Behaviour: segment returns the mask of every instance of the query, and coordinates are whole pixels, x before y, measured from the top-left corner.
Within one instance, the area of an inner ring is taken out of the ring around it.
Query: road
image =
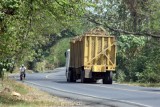
[[[114,83],[111,85],[102,84],[100,81],[98,83],[90,84],[83,84],[79,81],[76,83],[68,83],[66,82],[65,73],[65,68],[59,68],[54,70],[58,72],[48,73],[39,73],[27,74],[27,79],[23,82],[29,85],[35,86],[39,88],[52,94],[60,96],[78,100],[87,101],[91,103],[89,104],[103,105],[109,107],[159,107],[160,105],[160,88],[149,88],[134,86],[122,85]]]

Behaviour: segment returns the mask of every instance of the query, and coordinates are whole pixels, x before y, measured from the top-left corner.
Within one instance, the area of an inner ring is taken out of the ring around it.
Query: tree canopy
[[[158,38],[160,37],[160,31],[159,33],[160,26],[159,21],[160,23],[160,12],[158,8],[160,5],[160,1],[158,0],[152,1],[154,0],[145,0],[141,1],[137,0],[96,0],[91,2],[95,3],[96,1],[97,6],[94,8],[93,6],[90,12],[93,14],[86,14],[86,16],[88,19],[90,21],[96,24],[97,25],[101,25],[105,27],[105,28],[118,33],[127,34],[131,34],[144,36],[149,36],[153,37]]]
[[[0,59],[11,57],[13,57],[16,59],[22,59],[26,56],[33,56],[33,54],[36,54],[33,49],[35,47],[38,45],[42,45],[48,42],[48,37],[52,34],[57,34],[63,30],[70,28],[73,25],[77,25],[80,23],[78,17],[82,15],[83,16],[85,3],[84,3],[80,0],[79,1],[71,0],[72,1],[64,0],[54,0],[56,1],[50,0],[1,0],[0,3],[0,53],[1,51]]]

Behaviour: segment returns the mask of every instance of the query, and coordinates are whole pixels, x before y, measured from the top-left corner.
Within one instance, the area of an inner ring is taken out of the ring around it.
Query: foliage
[[[118,37],[118,49],[117,58],[118,70],[119,72],[121,71],[125,73],[122,73],[123,75],[120,75],[120,78],[122,78],[122,76],[124,76],[123,80],[131,81],[135,81],[137,80],[137,76],[136,78],[137,73],[141,72],[142,66],[142,61],[144,60],[140,61],[141,57],[140,59],[139,53],[140,54],[142,49],[145,45],[145,41],[146,41],[144,37],[137,37],[130,35],[131,36],[125,35]],[[121,74],[121,73],[118,73],[118,75]],[[139,57],[137,57],[138,55]]]
[[[51,48],[51,52],[52,54],[47,58],[49,62],[55,65],[55,67],[61,66],[65,66],[65,58],[64,53],[65,53],[68,48],[69,50],[69,46],[70,38],[65,38],[61,40],[56,44],[56,45]]]
[[[44,72],[45,70],[45,68],[46,62],[44,61],[40,62],[36,62],[35,66],[33,70],[36,72]]]
[[[43,59],[43,55],[45,55],[40,53],[45,50],[41,49],[48,43],[50,39],[50,35],[59,36],[59,33],[69,28],[72,29],[74,24],[74,27],[80,25],[80,21],[78,17],[80,17],[85,13],[85,9],[84,9],[86,5],[82,0],[77,1],[59,0],[52,1],[52,0],[43,1],[39,0],[33,1],[35,0],[1,0],[0,3],[0,53],[1,53],[0,57],[0,61],[2,61],[9,58],[13,59],[17,64],[23,63],[26,61],[33,61],[38,59],[39,60]],[[52,38],[53,39],[56,37]]]
[[[133,82],[158,83],[160,82],[159,73],[160,56],[159,55],[160,50],[158,42],[160,41],[158,40],[151,39],[139,38],[133,37],[132,39],[128,40],[130,37],[131,39],[130,35],[129,38],[127,36],[123,37],[123,36],[119,38],[119,43],[118,47],[119,47],[117,59],[118,62],[117,73],[118,71],[117,75],[118,79],[117,80],[122,82],[127,81]],[[140,42],[134,42],[134,40],[139,41]],[[134,39],[133,38],[137,38],[135,39]]]
[[[144,71],[141,73],[139,81],[142,82],[155,83],[159,83],[160,81],[160,76],[159,78],[160,71],[159,73],[160,65],[160,49],[159,40],[157,40],[151,39],[144,48],[142,52],[143,52],[142,55],[146,57],[146,61],[145,59],[146,62],[144,63],[145,67]]]
[[[2,78],[3,80],[4,76],[4,72],[8,71],[8,72],[12,73],[14,69],[15,65],[14,61],[11,59],[7,59],[3,60],[3,62],[0,62],[0,78]]]
[[[121,34],[119,33],[126,34],[130,34],[146,36],[159,37],[159,33],[158,29],[160,28],[159,22],[160,18],[159,10],[160,9],[156,8],[160,6],[160,1],[158,0],[155,1],[151,0],[147,0],[143,1],[135,0],[98,0],[97,2],[93,1],[96,5],[96,6],[89,9],[91,11],[86,15],[88,19],[88,20],[97,25],[101,25],[113,32],[114,34],[119,35]]]

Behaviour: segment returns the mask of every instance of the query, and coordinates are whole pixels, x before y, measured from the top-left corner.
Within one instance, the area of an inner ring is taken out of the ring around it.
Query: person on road
[[[26,76],[26,72],[25,74],[26,68],[23,63],[22,66],[20,68],[20,76],[23,72],[24,74],[24,79]]]

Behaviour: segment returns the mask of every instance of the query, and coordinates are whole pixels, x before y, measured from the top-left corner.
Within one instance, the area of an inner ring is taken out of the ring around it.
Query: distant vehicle
[[[82,83],[92,82],[96,82],[99,79],[103,79],[103,84],[112,84],[112,71],[115,71],[116,63],[116,41],[114,36],[109,36],[106,31],[102,28],[98,27],[86,33],[82,36],[76,37],[71,40],[70,45],[70,49],[67,50],[65,54],[66,58],[66,74],[67,82],[76,82],[76,80],[80,79]]]

